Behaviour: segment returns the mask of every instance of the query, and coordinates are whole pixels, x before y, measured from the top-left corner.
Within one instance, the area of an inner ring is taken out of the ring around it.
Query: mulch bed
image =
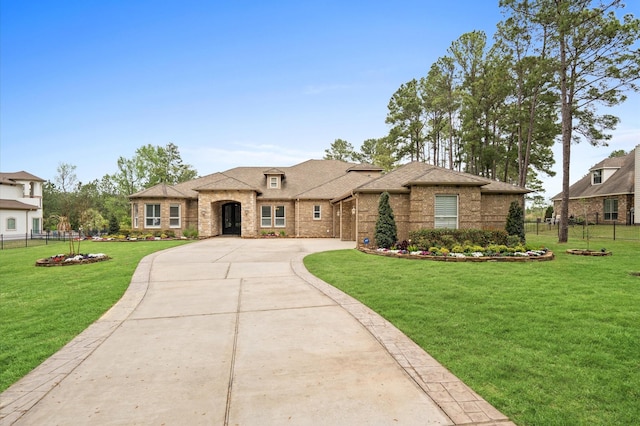
[[[108,256],[100,257],[88,257],[81,260],[77,260],[65,261],[66,257],[53,256],[49,258],[40,259],[36,260],[35,266],[44,267],[48,267],[65,266],[87,264],[100,262],[112,259]]]
[[[387,252],[380,252],[376,250],[362,248],[358,249],[364,253],[390,257],[423,260],[441,261],[448,262],[518,262],[541,261],[548,261],[552,260],[556,257],[552,251],[547,251],[544,255],[538,256],[491,256],[475,257],[469,256],[465,257],[443,256],[418,255]]]

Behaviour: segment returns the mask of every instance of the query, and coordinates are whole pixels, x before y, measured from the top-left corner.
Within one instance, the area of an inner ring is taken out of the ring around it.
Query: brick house
[[[640,145],[624,156],[605,159],[590,168],[588,174],[569,187],[569,217],[585,219],[593,223],[640,224],[640,216],[635,214],[640,206]],[[559,212],[561,208],[562,198],[562,192],[553,197],[554,211]]]
[[[222,235],[236,235],[244,237],[257,237],[269,233],[294,237],[327,237],[362,242],[367,238],[372,242],[380,194],[385,191],[389,192],[391,205],[394,211],[400,239],[406,239],[410,230],[422,228],[446,227],[453,228],[504,228],[510,203],[515,200],[524,206],[524,195],[529,190],[507,184],[418,162],[408,163],[385,175],[379,167],[363,164],[355,164],[334,160],[309,160],[293,166],[274,168],[240,167],[209,175],[172,186],[160,184],[130,196],[133,230],[144,231],[171,229],[179,236],[187,227],[197,228],[200,238]]]
[[[43,217],[42,192],[44,180],[25,171],[5,173],[0,172],[0,234],[6,237],[19,236],[24,237],[26,233],[42,233]]]

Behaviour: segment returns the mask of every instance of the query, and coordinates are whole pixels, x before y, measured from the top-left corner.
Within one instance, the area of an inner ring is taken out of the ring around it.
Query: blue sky
[[[222,1],[166,0],[142,1],[66,0],[56,1],[0,0],[0,171],[9,172],[24,170],[51,181],[60,162],[74,164],[79,181],[87,182],[117,171],[117,157],[131,157],[139,146],[177,144],[183,160],[203,175],[239,166],[288,166],[312,158],[321,158],[336,138],[345,139],[357,148],[365,139],[385,136],[389,129],[384,122],[390,97],[404,82],[427,75],[428,69],[462,33],[483,29],[490,38],[502,17],[497,0],[419,1]],[[573,149],[572,182],[586,173],[588,168],[616,149],[630,150],[640,142],[640,94],[631,93],[627,103],[610,111],[623,119],[609,147],[592,148],[583,143]],[[560,146],[556,146],[557,178],[543,178],[548,198],[560,191]],[[629,0],[625,11],[640,17],[640,2]]]

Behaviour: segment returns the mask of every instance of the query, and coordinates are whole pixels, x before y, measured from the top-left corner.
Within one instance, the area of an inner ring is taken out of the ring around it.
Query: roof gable
[[[609,158],[602,161],[593,166],[588,173],[579,180],[569,187],[569,198],[583,198],[598,197],[622,194],[630,194],[634,192],[635,157],[633,149],[629,154],[621,157]],[[591,173],[595,170],[603,169],[604,168],[616,168],[618,169],[603,182],[599,184],[592,184],[592,180]],[[552,200],[560,200],[562,197],[562,192],[552,197]]]

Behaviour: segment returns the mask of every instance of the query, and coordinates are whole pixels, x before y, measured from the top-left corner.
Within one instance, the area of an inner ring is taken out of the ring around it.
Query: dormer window
[[[264,174],[266,178],[266,184],[268,189],[278,189],[282,188],[282,185],[285,178],[285,175],[283,171],[274,168],[274,169],[265,170]]]
[[[602,182],[602,170],[600,169],[596,170],[594,170],[592,174],[592,184],[594,185],[601,184]]]

